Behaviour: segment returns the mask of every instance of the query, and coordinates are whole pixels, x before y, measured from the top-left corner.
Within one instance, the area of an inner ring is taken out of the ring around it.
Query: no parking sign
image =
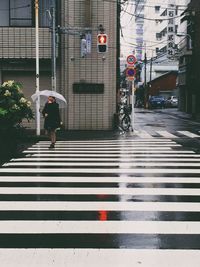
[[[128,65],[132,65],[131,66],[135,64],[137,60],[135,56],[134,55],[130,55],[127,57],[127,61]]]
[[[134,79],[136,73],[136,69],[133,67],[127,67],[126,72],[126,76],[129,81],[135,80]]]

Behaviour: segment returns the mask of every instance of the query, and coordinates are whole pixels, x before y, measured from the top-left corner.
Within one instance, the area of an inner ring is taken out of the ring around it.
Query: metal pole
[[[144,76],[144,85],[146,89],[146,85],[147,83],[146,82],[147,78],[146,80],[147,76],[146,78],[147,74],[147,56],[145,51],[145,56],[144,61],[145,65]]]
[[[52,60],[52,91],[56,91],[56,28],[55,23],[56,25],[55,18],[55,0],[52,0],[51,13],[51,44],[51,48],[52,54],[51,52]]]
[[[151,85],[152,77],[152,69],[153,59],[151,57],[150,64],[150,83]]]
[[[116,42],[117,40],[116,47],[117,45],[116,49],[117,47],[116,54],[116,74],[117,78],[116,85],[116,114],[117,112],[118,104],[117,106],[118,100],[118,95],[120,87],[120,21],[121,9],[121,5],[120,0],[117,0],[117,23],[116,21],[117,29],[117,38]]]
[[[134,131],[134,115],[135,111],[134,104],[134,88],[135,90],[134,86],[134,82],[132,80],[131,84],[132,96],[132,106],[131,119],[132,131]]]
[[[38,16],[39,4],[39,0],[35,0],[35,33],[36,51],[36,93],[39,93],[39,20]],[[36,133],[39,137],[40,133],[40,98],[38,97],[36,101]]]

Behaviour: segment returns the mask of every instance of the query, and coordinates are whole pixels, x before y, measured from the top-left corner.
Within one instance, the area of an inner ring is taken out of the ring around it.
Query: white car
[[[166,101],[166,107],[178,107],[178,98],[175,96],[170,96]]]

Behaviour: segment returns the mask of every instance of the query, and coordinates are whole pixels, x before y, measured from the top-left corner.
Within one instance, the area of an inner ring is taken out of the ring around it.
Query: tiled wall
[[[107,2],[95,0],[91,0],[92,16],[91,22],[92,32],[92,53],[83,58],[80,57],[80,36],[76,35],[67,35],[63,37],[61,49],[63,70],[62,73],[62,85],[65,89],[65,94],[68,100],[68,107],[65,119],[69,129],[96,130],[107,130],[112,128],[113,116],[115,112],[116,98],[116,4],[112,2]],[[83,28],[85,21],[85,0],[67,0],[63,6],[63,15],[65,22],[65,27],[73,26]],[[73,82],[104,83],[104,94],[73,94]],[[108,51],[105,55],[97,53],[96,44],[96,37],[98,33],[98,27],[101,23],[104,27],[109,39]],[[101,57],[105,56],[105,60]]]
[[[5,27],[0,27],[0,58],[8,58],[19,59],[21,58],[26,59],[35,58],[35,28],[27,28]],[[50,33],[48,28],[40,28],[39,31],[39,36],[40,58],[42,59],[51,58],[51,44]]]

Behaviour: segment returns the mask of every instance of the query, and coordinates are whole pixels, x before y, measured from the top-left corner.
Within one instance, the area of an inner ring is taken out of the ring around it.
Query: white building
[[[167,72],[172,71],[178,71],[178,51],[179,45],[182,41],[183,37],[177,36],[179,33],[183,33],[185,31],[182,27],[181,22],[181,15],[185,9],[189,1],[190,0],[167,0],[161,4],[156,0],[146,0],[146,3],[144,11],[144,30],[143,37],[144,41],[143,50],[143,59],[145,59],[145,52],[146,54],[147,63],[146,70],[146,80],[145,77],[145,72],[143,67],[143,82],[147,83],[151,80],[162,75]]]
[[[135,21],[133,17],[133,15],[135,11],[135,6],[133,3],[136,1],[134,0],[130,0],[121,5],[121,16],[120,20],[121,26],[120,33],[121,41],[120,39],[121,47],[121,57],[124,58],[125,58],[130,54],[134,53],[135,49],[134,43],[135,41],[134,37],[135,25]]]

